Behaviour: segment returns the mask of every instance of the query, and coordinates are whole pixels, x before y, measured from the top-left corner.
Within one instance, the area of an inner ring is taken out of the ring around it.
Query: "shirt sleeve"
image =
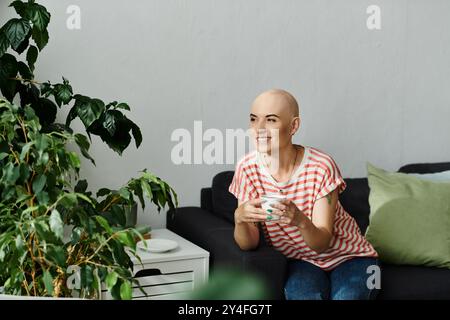
[[[231,183],[228,190],[240,201],[243,202],[256,198],[256,190],[246,172],[242,167],[242,163],[238,163]]]
[[[324,162],[326,168],[325,173],[320,186],[319,191],[316,197],[316,200],[326,196],[337,188],[339,194],[343,192],[346,188],[346,184],[344,180],[341,175],[340,171],[337,165],[331,157],[330,159]]]

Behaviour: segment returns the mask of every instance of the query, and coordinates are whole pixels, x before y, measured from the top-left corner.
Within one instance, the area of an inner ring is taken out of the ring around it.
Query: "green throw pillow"
[[[370,222],[366,232],[366,238],[374,247],[378,253],[381,261],[394,264],[432,266],[450,268],[450,182],[438,182],[423,180],[404,173],[391,173],[367,163],[368,175],[368,181],[370,189],[369,199],[370,209]]]

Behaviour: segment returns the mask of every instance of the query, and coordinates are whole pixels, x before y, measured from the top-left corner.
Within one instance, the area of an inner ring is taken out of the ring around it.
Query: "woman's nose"
[[[256,125],[256,129],[259,130],[266,130],[265,125],[265,121],[257,121]]]

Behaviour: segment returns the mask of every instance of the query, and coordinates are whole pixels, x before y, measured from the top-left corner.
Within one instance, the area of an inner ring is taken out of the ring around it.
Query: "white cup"
[[[279,216],[275,214],[271,214],[268,210],[280,210],[271,206],[276,203],[280,203],[281,200],[286,199],[286,197],[287,196],[274,194],[275,195],[265,195],[261,196],[262,201],[263,199],[262,206],[261,204],[263,210],[269,215],[267,216],[271,216],[271,219],[267,219],[272,221],[276,220],[279,220],[280,218]]]

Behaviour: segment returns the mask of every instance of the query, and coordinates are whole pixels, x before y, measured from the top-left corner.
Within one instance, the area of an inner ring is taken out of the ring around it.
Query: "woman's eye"
[[[251,118],[250,121],[252,122],[256,119],[253,118]]]
[[[268,119],[269,122],[275,122],[277,120],[273,119]]]

